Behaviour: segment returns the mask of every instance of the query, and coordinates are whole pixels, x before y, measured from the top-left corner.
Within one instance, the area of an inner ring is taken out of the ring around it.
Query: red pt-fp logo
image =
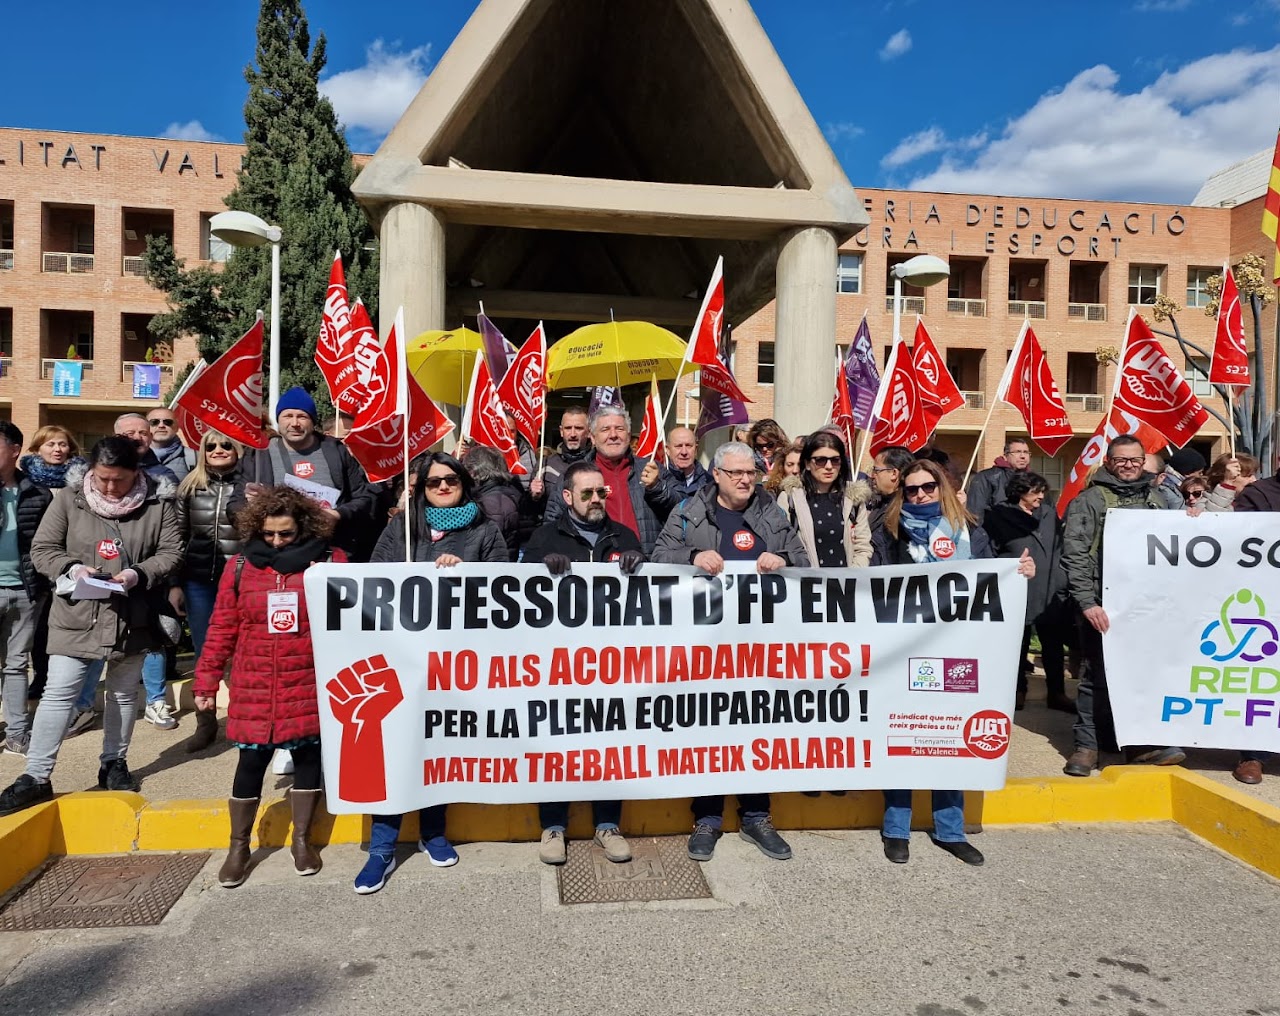
[[[1007,715],[996,710],[984,710],[974,714],[967,720],[964,730],[964,738],[966,745],[974,756],[986,759],[995,759],[1004,755],[1008,748],[1010,739],[1010,721]]]

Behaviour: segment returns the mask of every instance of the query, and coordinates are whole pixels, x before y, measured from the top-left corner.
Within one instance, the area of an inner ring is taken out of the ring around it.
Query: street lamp
[[[269,421],[274,425],[280,386],[280,345],[279,328],[280,306],[280,282],[279,251],[282,234],[280,227],[270,225],[256,215],[240,211],[228,211],[215,214],[210,219],[209,228],[212,235],[235,247],[259,247],[265,244],[271,244],[271,312],[269,346],[269,376],[268,399]]]
[[[949,265],[938,257],[930,255],[918,255],[896,265],[889,272],[894,281],[894,320],[893,331],[895,348],[900,336],[900,325],[902,302],[902,287],[904,281],[920,288],[926,288],[934,285],[949,277]]]

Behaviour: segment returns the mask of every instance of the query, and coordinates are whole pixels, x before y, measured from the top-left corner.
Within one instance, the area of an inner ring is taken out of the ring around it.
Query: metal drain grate
[[[712,894],[698,863],[687,857],[686,837],[628,838],[633,854],[631,862],[620,864],[609,862],[602,849],[592,841],[576,841],[568,843],[567,862],[556,871],[561,904],[632,902],[711,898]]]
[[[40,930],[158,925],[207,861],[208,853],[186,854],[57,858],[0,910],[0,931],[31,931]]]

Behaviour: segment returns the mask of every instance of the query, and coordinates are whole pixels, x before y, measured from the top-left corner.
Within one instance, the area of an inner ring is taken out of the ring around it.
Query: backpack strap
[[[238,599],[240,591],[241,576],[244,569],[245,559],[243,553],[236,556],[236,562],[234,571],[233,590],[236,597]]]

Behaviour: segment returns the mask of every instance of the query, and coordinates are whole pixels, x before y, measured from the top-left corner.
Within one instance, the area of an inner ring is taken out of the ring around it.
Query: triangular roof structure
[[[352,187],[372,216],[391,203],[414,202],[432,207],[445,220],[449,310],[470,313],[479,295],[492,316],[601,319],[610,311],[676,324],[690,321],[717,254],[725,255],[729,319],[739,322],[773,298],[774,266],[782,239],[796,228],[822,227],[842,242],[869,222],[861,203],[748,3],[737,0],[483,0]]]

